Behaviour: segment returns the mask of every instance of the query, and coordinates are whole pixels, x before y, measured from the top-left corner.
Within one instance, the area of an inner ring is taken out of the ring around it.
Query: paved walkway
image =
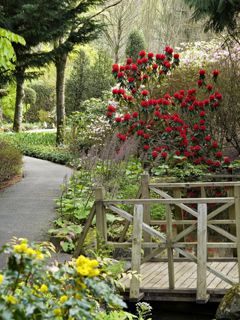
[[[71,169],[61,165],[56,164],[46,161],[28,157],[24,157],[24,177],[22,181],[0,192],[0,247],[7,242],[14,236],[27,238],[30,240],[48,240],[47,230],[49,229],[50,223],[55,218],[55,205],[54,201],[59,195],[61,191],[60,186],[63,182],[65,178],[70,176],[72,171]],[[4,263],[4,259],[0,257],[0,269]]]

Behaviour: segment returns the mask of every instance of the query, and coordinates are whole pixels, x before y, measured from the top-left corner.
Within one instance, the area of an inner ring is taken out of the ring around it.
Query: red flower
[[[123,117],[124,121],[127,121],[131,119],[131,115],[129,114],[125,114]]]
[[[219,75],[220,71],[216,69],[217,70],[213,70],[212,73],[214,77],[217,77]]]
[[[229,157],[224,157],[224,162],[225,164],[229,164],[230,162],[230,161]]]
[[[128,80],[129,83],[131,83],[135,81],[135,78],[133,77],[129,77]]]
[[[119,78],[123,78],[124,77],[124,73],[122,72],[118,72],[117,77]]]
[[[116,112],[116,107],[112,105],[109,105],[107,109],[109,112]]]
[[[205,111],[201,111],[199,114],[200,117],[204,117],[206,114],[206,112]]]
[[[213,85],[209,84],[207,86],[207,90],[210,91],[212,91],[213,87]]]
[[[164,131],[169,133],[173,131],[171,127],[167,127],[164,129],[166,130]]]
[[[213,141],[212,146],[214,148],[218,148],[218,144],[217,141]]]
[[[132,89],[131,90],[132,94],[134,94],[138,91],[136,90],[138,89],[134,88]]]
[[[111,118],[113,114],[111,113],[113,112],[108,111],[106,114],[107,117],[110,118]]]
[[[113,64],[112,67],[112,72],[118,72],[119,70],[119,65],[117,64]]]
[[[132,115],[133,118],[137,118],[138,116],[138,112],[133,112]]]
[[[205,120],[204,119],[200,119],[199,123],[200,125],[204,125],[205,124]]]
[[[149,106],[149,102],[147,101],[141,101],[141,106],[144,107],[148,107]]]
[[[142,130],[138,130],[137,133],[138,136],[143,136],[144,135],[144,131]]]
[[[193,127],[193,130],[196,131],[199,129],[199,125],[195,123]]]
[[[154,112],[154,116],[160,118],[161,116],[161,114],[158,110]]]
[[[131,70],[134,71],[138,71],[138,66],[136,64],[132,64],[131,66]]]
[[[205,142],[206,141],[210,141],[211,139],[211,137],[212,136],[208,135],[204,137]]]
[[[148,90],[144,90],[140,93],[144,96],[146,96],[150,93],[149,92]]]
[[[178,149],[176,152],[175,150],[175,155],[180,156],[181,153]]]
[[[150,146],[148,145],[144,145],[143,148],[145,151],[149,150]]]
[[[164,66],[169,69],[171,66],[170,62],[167,60],[166,59],[163,63]]]
[[[166,158],[167,158],[168,154],[168,153],[164,151],[164,152],[161,153],[161,157]]]
[[[175,53],[173,57],[175,58],[173,59],[179,59],[179,54],[177,53]]]
[[[142,58],[142,63],[146,64],[148,62],[148,58],[147,57],[143,57],[145,58]]]
[[[132,62],[132,58],[130,57],[128,58],[127,59],[127,65],[130,65]]]
[[[200,76],[204,76],[206,72],[204,69],[200,69],[202,70],[199,70],[199,74]]]
[[[203,80],[199,79],[197,82],[198,86],[201,87],[203,83]]]
[[[222,154],[223,155],[221,151],[217,151],[219,152],[216,152],[215,156],[217,157],[215,158],[222,158]]]
[[[215,163],[214,161],[214,166],[216,167],[220,167],[221,165],[220,161],[216,161]]]
[[[122,118],[121,117],[117,117],[116,116],[115,121],[118,123],[122,122]]]
[[[155,70],[159,67],[158,66],[155,62],[152,66],[153,70]]]
[[[154,56],[155,55],[151,52],[148,53],[148,58],[152,59]]]
[[[119,133],[118,132],[117,137],[122,141],[126,141],[127,137],[126,135]]]
[[[118,94],[125,94],[125,90],[122,88],[118,90]]]
[[[152,153],[152,157],[155,159],[156,157],[157,159],[158,153],[157,151],[153,151]]]
[[[215,95],[216,99],[221,100],[222,98],[222,94],[218,92],[216,92]]]
[[[200,128],[201,131],[205,131],[206,130],[206,126],[205,125],[201,125]]]
[[[120,71],[125,71],[125,66],[120,66]]]
[[[143,50],[142,49],[139,53],[140,58],[141,57],[144,57],[146,54],[147,53]]]
[[[156,59],[159,60],[163,60],[167,57],[163,54],[156,54]]]
[[[118,91],[120,91],[116,88],[115,87],[112,91],[113,94],[118,94]]]
[[[171,47],[167,46],[165,48],[165,52],[169,54],[172,54],[173,53],[173,49]]]
[[[146,133],[143,134],[144,139],[146,139],[146,140],[150,138],[150,134]]]

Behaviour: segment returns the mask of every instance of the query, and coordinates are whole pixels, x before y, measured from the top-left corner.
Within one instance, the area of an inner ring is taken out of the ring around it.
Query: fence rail
[[[231,285],[235,283],[233,279],[208,265],[208,248],[232,249],[237,251],[238,273],[240,280],[240,182],[203,182],[181,183],[150,183],[148,175],[144,174],[141,181],[141,186],[138,199],[121,199],[105,200],[103,187],[96,188],[95,192],[96,200],[78,242],[75,256],[79,255],[85,238],[95,215],[98,240],[98,246],[104,243],[115,248],[131,248],[132,255],[131,260],[133,275],[130,286],[130,298],[138,299],[140,295],[140,279],[133,274],[140,273],[140,265],[165,251],[167,259],[169,288],[175,290],[174,260],[176,256],[186,258],[197,264],[197,292],[196,299],[199,303],[208,301],[207,280],[207,270],[222,280]],[[118,242],[108,241],[107,223],[106,212],[112,212],[125,220],[125,225]],[[151,205],[165,205],[166,220],[153,220],[151,216]],[[224,188],[227,196],[215,197],[207,197],[209,188]],[[181,197],[184,191],[198,189],[200,198]],[[131,224],[133,225],[131,241],[125,239],[128,229]],[[213,241],[209,236],[211,232],[219,235],[219,239]],[[125,210],[122,205],[133,206],[133,213]],[[187,241],[187,237],[194,233],[195,241]],[[162,232],[158,229],[162,225],[166,225],[166,233]],[[196,247],[196,254],[188,251],[189,247]],[[189,220],[182,216],[183,212],[189,215]],[[175,216],[173,219],[173,205],[175,209]],[[159,198],[150,198],[154,194]],[[142,258],[142,249],[144,249],[144,255]],[[215,208],[210,207],[215,204]]]

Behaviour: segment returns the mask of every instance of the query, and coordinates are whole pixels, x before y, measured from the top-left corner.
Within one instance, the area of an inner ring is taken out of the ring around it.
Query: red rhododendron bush
[[[222,96],[214,87],[219,74],[219,70],[213,70],[211,75],[207,75],[205,70],[199,70],[199,74],[196,80],[196,87],[188,90],[180,90],[171,95],[167,93],[159,97],[160,85],[169,74],[174,74],[174,70],[179,64],[179,54],[173,52],[172,47],[166,47],[164,53],[154,55],[152,52],[147,53],[143,51],[139,52],[139,58],[136,64],[132,62],[131,58],[127,58],[126,65],[121,66],[116,64],[112,65],[112,71],[117,83],[116,87],[112,90],[113,99],[107,108],[107,116],[111,124],[116,127],[120,150],[123,142],[132,141],[132,137],[136,138],[139,144],[139,154],[143,153],[146,160],[158,163],[167,161],[169,164],[174,158],[174,162],[179,161],[187,160],[194,164],[204,164],[214,171],[229,163],[229,159],[224,157],[218,143],[210,133],[208,120],[220,107]]]

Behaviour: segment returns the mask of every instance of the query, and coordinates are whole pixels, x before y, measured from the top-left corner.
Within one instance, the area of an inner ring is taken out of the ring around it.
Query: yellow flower
[[[18,301],[17,300],[14,296],[10,295],[9,295],[7,296],[6,297],[6,302],[12,304],[17,304]]]
[[[63,315],[62,314],[62,312],[60,308],[55,309],[53,311],[54,315],[59,316]]]
[[[96,268],[99,264],[97,260],[91,260],[81,255],[76,261],[76,269],[78,273],[82,276],[86,276],[91,277],[98,276],[100,273],[101,272],[97,269]]]
[[[60,300],[60,304],[61,302],[62,304],[66,302],[68,299],[69,298],[65,295],[62,295],[64,296],[61,296],[59,300]]]
[[[15,245],[13,246],[14,252],[17,253],[26,253],[27,249],[28,251],[28,245],[24,242],[19,243],[21,244]]]
[[[0,276],[0,285],[3,283],[4,277],[1,273]]]
[[[31,256],[36,255],[36,251],[34,249],[30,248],[29,247],[26,251],[26,254]]]
[[[44,284],[42,284],[39,290],[40,292],[44,293],[48,291],[48,287]]]
[[[38,250],[36,252],[36,259],[39,260],[43,260],[44,258],[44,256],[42,252]]]

